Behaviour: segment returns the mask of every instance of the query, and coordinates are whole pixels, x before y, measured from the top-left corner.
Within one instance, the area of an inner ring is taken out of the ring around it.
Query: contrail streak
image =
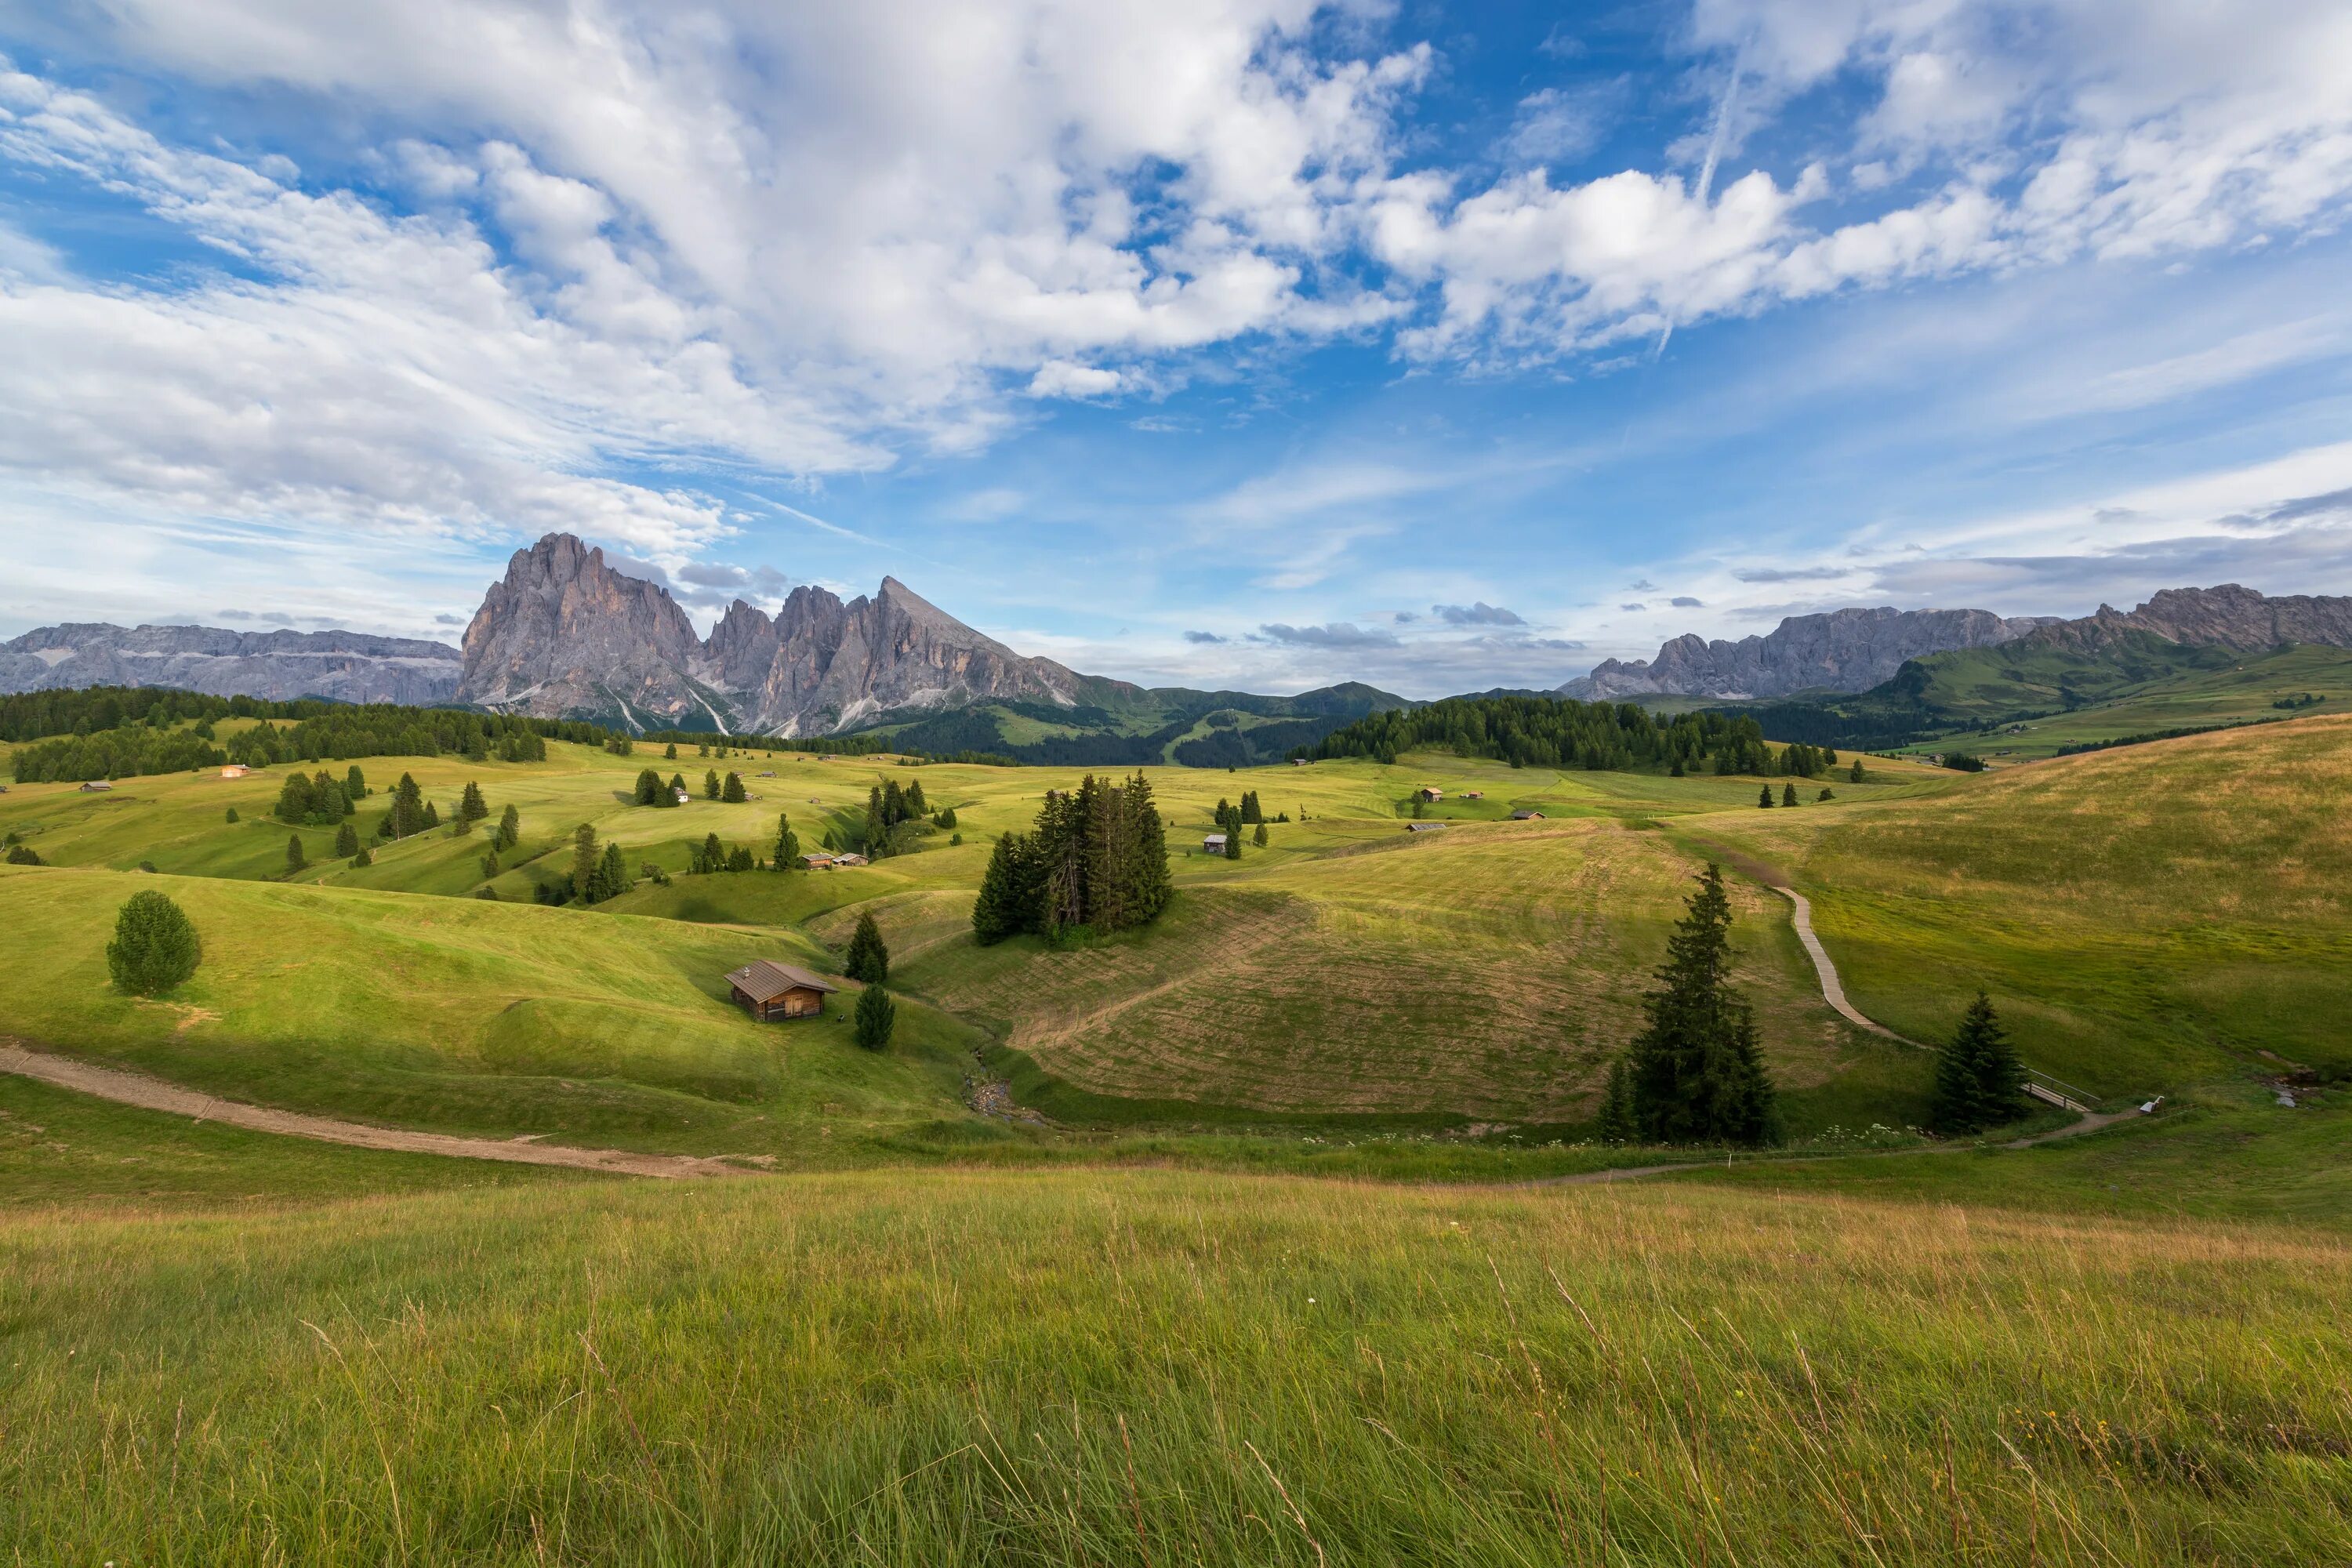
[[[1747,41],[1744,37],[1735,55],[1733,69],[1718,106],[1696,187],[1696,200],[1701,208],[1706,207],[1727,136],[1727,131],[1743,70]],[[1670,310],[1652,354],[1654,364],[1662,357],[1676,324]]]

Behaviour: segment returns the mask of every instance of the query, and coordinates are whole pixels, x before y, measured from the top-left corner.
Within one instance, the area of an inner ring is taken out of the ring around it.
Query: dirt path
[[[1824,998],[1838,1014],[1855,1026],[1899,1043],[1923,1049],[1930,1048],[1899,1035],[1861,1014],[1848,1000],[1836,968],[1812,928],[1810,900],[1784,882],[1769,884],[1794,904],[1793,927],[1814,966]]]
[[[744,1169],[723,1159],[571,1147],[536,1142],[528,1137],[499,1141],[371,1126],[226,1100],[140,1074],[103,1068],[25,1048],[20,1042],[0,1039],[0,1070],[122,1104],[257,1131],[373,1149],[666,1178],[743,1174]]]

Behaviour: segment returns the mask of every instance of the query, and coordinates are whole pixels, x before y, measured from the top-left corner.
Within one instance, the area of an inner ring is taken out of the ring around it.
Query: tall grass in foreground
[[[2324,1563],[2352,1559],[2352,1248],[2276,1231],[2089,1222],[1694,1190],[1415,1191],[1162,1173],[838,1174],[704,1185],[446,1194],[226,1218],[22,1215],[0,1221],[0,1561],[142,1563]]]

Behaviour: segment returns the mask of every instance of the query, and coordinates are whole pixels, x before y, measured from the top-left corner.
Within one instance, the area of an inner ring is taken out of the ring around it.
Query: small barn
[[[835,855],[834,864],[842,867],[863,867],[869,863],[867,857],[855,852]]]
[[[1544,820],[1544,814],[1539,811],[1526,808],[1522,808],[1512,812],[1511,819],[1516,821]]]
[[[761,959],[727,974],[731,999],[760,1021],[817,1016],[822,1013],[824,996],[838,992],[838,987],[796,966]]]
[[[683,787],[677,787],[672,792],[677,805],[681,806],[690,804],[692,797],[691,792]]]
[[[1444,823],[1423,821],[1417,821],[1405,824],[1406,830],[1411,833],[1418,833],[1437,830],[1444,826]]]
[[[110,782],[92,780],[83,783],[79,787],[82,793],[91,793],[110,791],[114,786]]]
[[[1213,855],[1223,855],[1227,847],[1227,836],[1223,833],[1206,835],[1202,841],[1202,847],[1205,851]]]
[[[1485,792],[1476,790],[1464,792],[1461,798],[1467,800],[1479,800],[1485,798]]]
[[[245,764],[231,763],[221,768],[219,776],[224,779],[237,779],[247,777],[251,770]]]
[[[808,869],[831,868],[835,863],[835,857],[829,853],[814,852],[802,855],[801,859],[803,867]]]
[[[1424,802],[1437,802],[1444,798],[1444,790],[1435,786],[1424,786],[1417,792],[1417,798]]]

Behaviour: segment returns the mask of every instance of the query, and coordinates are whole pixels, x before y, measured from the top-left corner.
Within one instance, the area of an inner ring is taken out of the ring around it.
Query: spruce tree
[[[494,878],[499,874],[500,865],[497,853],[493,850],[488,850],[480,858],[479,865],[482,876],[486,880]]]
[[[1228,830],[1225,838],[1223,855],[1227,860],[1237,860],[1242,858],[1241,842],[1241,835],[1237,827]]]
[[[1030,840],[1022,834],[1007,833],[998,837],[975,900],[971,918],[975,940],[984,946],[1031,929],[1033,916],[1027,894],[1030,858]]]
[[[1661,985],[1643,999],[1647,1026],[1628,1048],[1634,1110],[1644,1141],[1664,1143],[1729,1142],[1756,1147],[1776,1137],[1775,1093],[1764,1073],[1751,1011],[1728,984],[1730,910],[1718,865],[1707,865],[1669,942],[1668,961],[1656,973]]]
[[[790,826],[788,814],[780,814],[777,837],[773,852],[773,868],[780,871],[794,868],[799,864],[801,851],[798,838]]]
[[[501,852],[513,847],[519,842],[520,829],[520,817],[518,809],[510,804],[503,811],[499,825],[493,837],[493,848]]]
[[[468,780],[462,793],[458,809],[459,820],[469,823],[488,819],[488,808],[477,782]]]
[[[308,862],[300,837],[297,834],[289,836],[286,854],[286,873],[290,876],[306,868]]]
[[[351,864],[355,868],[366,868],[373,864],[372,850],[362,846],[352,858]]]
[[[1596,1124],[1596,1136],[1604,1143],[1615,1145],[1637,1142],[1642,1132],[1634,1110],[1632,1070],[1625,1056],[1621,1054],[1612,1064],[1603,1090]]]
[[[909,782],[905,791],[904,806],[909,817],[918,817],[929,815],[929,808],[920,780],[917,779]]]
[[[1864,782],[1866,777],[1864,761],[1858,754],[1853,761],[1849,773],[1850,783],[1860,784]]]
[[[1929,1122],[1935,1131],[1951,1135],[1966,1135],[2014,1120],[2023,1111],[2023,1069],[1995,1016],[1988,996],[1979,991],[1952,1037],[1938,1050]]]
[[[1800,805],[1793,782],[1784,785],[1780,805],[1792,807]]]
[[[354,803],[366,797],[368,790],[362,770],[354,763],[349,767],[342,785],[347,800]]]
[[[593,827],[584,822],[575,828],[571,872],[572,895],[584,901],[593,901],[594,879],[602,859]]]
[[[133,994],[155,995],[191,978],[200,963],[201,944],[193,924],[172,899],[161,891],[148,890],[133,894],[120,909],[114,940],[105,949],[110,971],[116,986]]]
[[[674,805],[679,803],[679,797],[688,793],[686,784],[681,773],[673,773],[668,783],[668,795],[662,804]]]
[[[706,799],[716,801],[720,797],[720,782],[717,770],[707,770],[704,784],[704,795]]]
[[[226,808],[226,823],[235,824],[240,820],[239,814],[236,806],[232,805]]]
[[[725,869],[725,850],[714,833],[708,833],[699,851],[699,863],[694,869],[706,873],[717,873]]]
[[[1824,785],[1819,791],[1816,797],[1817,802],[1828,802],[1834,798],[1833,789]]]
[[[738,773],[730,771],[726,774],[721,798],[727,804],[741,804],[746,802],[747,796],[744,785]]]
[[[1759,806],[1764,808],[1769,808],[1773,806],[1774,803],[1769,784],[1762,785],[1759,793]]]
[[[878,986],[887,980],[888,952],[877,925],[870,912],[863,912],[860,916],[847,949],[845,972],[852,978],[868,985]]]
[[[860,995],[855,1010],[854,1030],[856,1045],[872,1051],[880,1051],[887,1047],[895,1031],[896,1015],[895,1004],[887,990],[878,984],[868,986]]]
[[[1253,837],[1253,843],[1255,847],[1264,848],[1268,846],[1268,834],[1266,825],[1262,820],[1255,827]]]
[[[660,805],[663,793],[659,774],[654,770],[647,768],[641,771],[636,778],[634,792],[634,803],[640,806],[655,806]]]
[[[394,799],[388,816],[394,838],[404,838],[425,829],[427,825],[425,806],[418,785],[410,774],[404,773],[394,789]]]
[[[664,759],[674,761],[677,759],[677,751],[676,743],[673,742],[665,746]]]
[[[352,822],[346,821],[339,826],[333,852],[340,858],[348,858],[357,854],[360,848],[356,831]]]

